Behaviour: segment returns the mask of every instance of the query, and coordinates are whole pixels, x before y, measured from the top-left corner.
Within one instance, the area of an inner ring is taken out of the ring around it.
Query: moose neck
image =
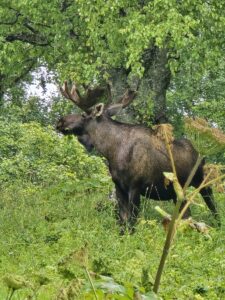
[[[105,116],[102,116],[98,119],[93,119],[88,122],[86,126],[86,131],[89,135],[91,138],[93,144],[97,151],[99,151],[107,160],[113,159],[114,148],[119,144],[122,142],[121,133],[121,131],[118,131],[118,127],[114,121],[109,118]]]

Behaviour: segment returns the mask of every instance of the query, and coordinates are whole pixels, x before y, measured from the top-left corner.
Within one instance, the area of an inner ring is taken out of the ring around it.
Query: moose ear
[[[98,103],[100,104],[95,105],[93,112],[93,116],[98,117],[100,117],[102,115],[104,108],[104,104],[102,103]]]

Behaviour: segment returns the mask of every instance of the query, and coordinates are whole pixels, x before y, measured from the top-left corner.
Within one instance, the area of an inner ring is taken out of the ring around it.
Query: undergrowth
[[[167,202],[157,202],[143,199],[141,215],[134,234],[119,235],[119,228],[116,222],[114,212],[114,202],[109,200],[108,191],[99,191],[91,188],[84,190],[62,183],[48,188],[43,188],[32,185],[23,187],[15,184],[10,187],[5,187],[1,192],[0,215],[0,299],[44,299],[96,299],[91,284],[93,284],[98,299],[154,299],[151,291],[165,239],[165,232],[161,223],[161,218],[154,209],[154,205],[160,205],[164,210],[171,212],[174,204]],[[192,206],[193,218],[201,220],[212,226],[209,235],[205,236],[191,229],[183,228],[179,230],[166,265],[160,288],[159,296],[165,299],[225,299],[225,258],[224,254],[225,246],[225,223],[224,219],[225,207],[222,194],[217,194],[216,198],[222,220],[222,228],[216,228],[209,211],[203,206]]]

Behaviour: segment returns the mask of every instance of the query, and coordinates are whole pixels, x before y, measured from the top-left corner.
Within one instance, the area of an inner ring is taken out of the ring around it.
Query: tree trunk
[[[146,52],[144,56],[145,72],[143,80],[144,89],[148,91],[153,102],[153,123],[156,124],[167,123],[169,119],[167,113],[166,96],[166,92],[168,87],[170,83],[171,75],[170,70],[168,66],[167,49],[164,48],[160,49],[157,47],[153,47],[155,48],[150,49]]]
[[[145,51],[143,58],[143,62],[145,69],[143,78],[139,81],[135,78],[129,78],[129,71],[123,68],[112,69],[109,71],[110,75],[111,101],[114,102],[118,101],[120,97],[122,97],[128,86],[133,89],[136,89],[138,86],[138,96],[140,105],[146,108],[146,113],[148,113],[149,107],[153,106],[152,113],[149,117],[149,123],[157,124],[166,123],[170,120],[169,119],[167,113],[166,92],[168,87],[170,83],[171,75],[170,70],[168,66],[167,49],[164,48],[160,49],[157,47],[152,47]],[[134,122],[134,115],[132,110],[128,107],[119,114],[118,119],[127,122]],[[149,101],[151,101],[153,105],[149,105]]]
[[[128,79],[128,71],[122,68],[120,69],[114,69],[110,70],[111,92],[111,101],[113,102],[117,102],[124,94],[125,93],[128,86],[135,89],[135,86],[131,86],[131,84]],[[134,119],[133,120],[133,115],[130,109],[130,107],[128,107],[124,109],[117,115],[117,120],[129,123],[133,123]],[[134,82],[133,85],[135,85]]]

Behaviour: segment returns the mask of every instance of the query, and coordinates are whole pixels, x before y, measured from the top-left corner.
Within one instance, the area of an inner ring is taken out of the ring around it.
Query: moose
[[[106,105],[102,103],[96,103],[105,91],[103,88],[97,87],[93,89],[88,88],[85,95],[81,95],[75,83],[70,91],[66,81],[60,91],[66,98],[70,100],[84,112],[81,114],[73,114],[62,117],[57,124],[57,130],[66,135],[71,134],[77,136],[78,140],[89,150],[94,147],[97,151],[107,159],[110,173],[113,181],[115,185],[118,210],[118,218],[121,225],[129,224],[134,225],[138,215],[141,195],[154,200],[172,200],[176,204],[176,195],[172,183],[165,185],[163,172],[172,172],[171,162],[166,147],[165,141],[157,136],[155,130],[144,126],[122,123],[112,119],[111,117],[117,114],[119,110],[127,107],[137,94],[136,90],[127,89],[124,95],[118,102]],[[184,186],[191,172],[195,165],[199,155],[189,140],[182,138],[180,139],[174,139],[171,144],[171,149],[178,179],[181,186]],[[200,192],[206,204],[216,218],[218,214],[213,198],[213,195],[211,187],[203,187]],[[203,165],[204,167],[204,160],[202,160],[197,169],[189,185],[198,188],[204,179]],[[184,200],[182,206],[186,205]],[[190,214],[188,210],[186,216]]]

